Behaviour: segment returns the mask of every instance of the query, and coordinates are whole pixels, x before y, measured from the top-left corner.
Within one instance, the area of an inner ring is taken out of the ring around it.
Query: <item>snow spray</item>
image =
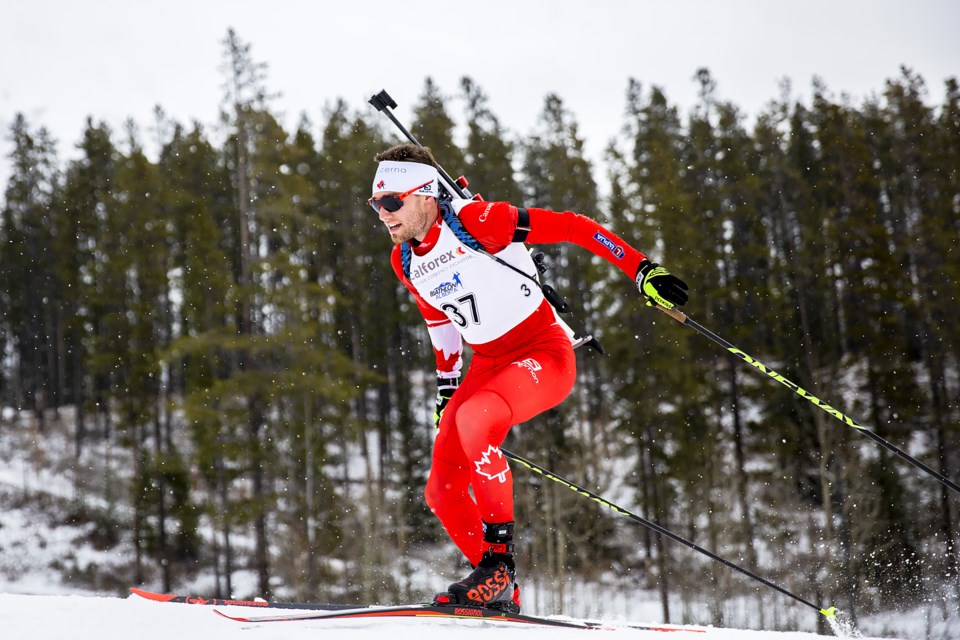
[[[862,633],[856,627],[851,617],[842,611],[834,609],[831,615],[826,616],[829,624],[832,630],[837,637],[844,638],[862,638]]]

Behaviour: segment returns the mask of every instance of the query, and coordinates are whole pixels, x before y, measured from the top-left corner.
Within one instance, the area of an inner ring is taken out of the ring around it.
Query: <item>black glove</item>
[[[658,305],[666,309],[671,309],[676,305],[682,306],[688,301],[687,284],[657,264],[645,259],[640,264],[636,277],[636,282],[641,293],[646,299],[649,306]]]
[[[435,412],[434,416],[435,428],[439,428],[440,421],[444,410],[459,385],[459,377],[455,378],[443,378],[438,376],[437,381],[438,390],[437,392]]]

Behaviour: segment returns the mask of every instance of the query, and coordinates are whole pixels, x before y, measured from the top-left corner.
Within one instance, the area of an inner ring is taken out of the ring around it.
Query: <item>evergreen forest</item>
[[[267,70],[232,30],[223,41],[225,84],[220,123],[175,122],[157,106],[155,121],[113,130],[92,116],[76,139],[77,159],[62,161],[44,124],[18,115],[10,128],[9,176],[0,199],[0,430],[30,429],[30,446],[40,458],[55,433],[68,433],[72,462],[61,470],[74,486],[75,513],[95,523],[98,545],[126,549],[131,559],[102,589],[141,585],[171,591],[203,574],[211,579],[209,596],[261,596],[344,602],[397,602],[425,596],[415,577],[424,571],[455,579],[464,567],[422,500],[433,434],[433,354],[422,318],[389,267],[390,238],[367,204],[376,153],[401,140],[387,120],[366,104],[329,103],[317,123],[304,115],[291,131],[273,110]],[[960,481],[960,88],[946,78],[943,104],[930,104],[926,81],[906,67],[871,97],[855,104],[815,81],[808,101],[792,98],[788,87],[761,113],[749,116],[718,96],[708,69],[695,72],[699,102],[684,112],[657,87],[625,78],[622,130],[597,163],[588,159],[576,119],[559,92],[545,96],[536,129],[511,132],[490,109],[484,89],[467,76],[450,96],[426,77],[407,126],[453,176],[464,174],[483,198],[590,215],[690,284],[689,316],[947,477]],[[576,245],[548,245],[546,278],[572,305],[571,325],[590,328],[607,353],[578,349],[578,384],[564,404],[512,430],[505,447],[814,602],[830,602],[854,614],[960,598],[960,496],[717,346],[643,303],[632,280]],[[789,600],[526,469],[515,467],[520,574],[563,607],[571,579],[651,595],[666,621],[722,624],[744,607],[793,609]],[[237,592],[239,574],[254,576],[255,593]]]

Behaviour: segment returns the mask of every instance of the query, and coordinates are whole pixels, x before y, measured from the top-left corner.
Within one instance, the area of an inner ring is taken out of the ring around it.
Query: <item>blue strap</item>
[[[449,202],[440,202],[438,206],[444,221],[450,228],[458,239],[464,244],[475,251],[483,251],[483,247],[463,226],[457,215],[455,213],[452,206]]]
[[[402,243],[400,248],[402,269],[405,276],[409,281],[411,262],[412,250],[409,242],[407,241]]]

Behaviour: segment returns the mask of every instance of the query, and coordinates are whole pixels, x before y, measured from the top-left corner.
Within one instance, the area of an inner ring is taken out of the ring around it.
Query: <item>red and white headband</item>
[[[413,162],[381,161],[376,172],[373,182],[372,189],[373,194],[386,191],[400,193],[409,191],[418,187],[413,193],[423,195],[438,196],[439,175],[435,167],[425,164]]]

